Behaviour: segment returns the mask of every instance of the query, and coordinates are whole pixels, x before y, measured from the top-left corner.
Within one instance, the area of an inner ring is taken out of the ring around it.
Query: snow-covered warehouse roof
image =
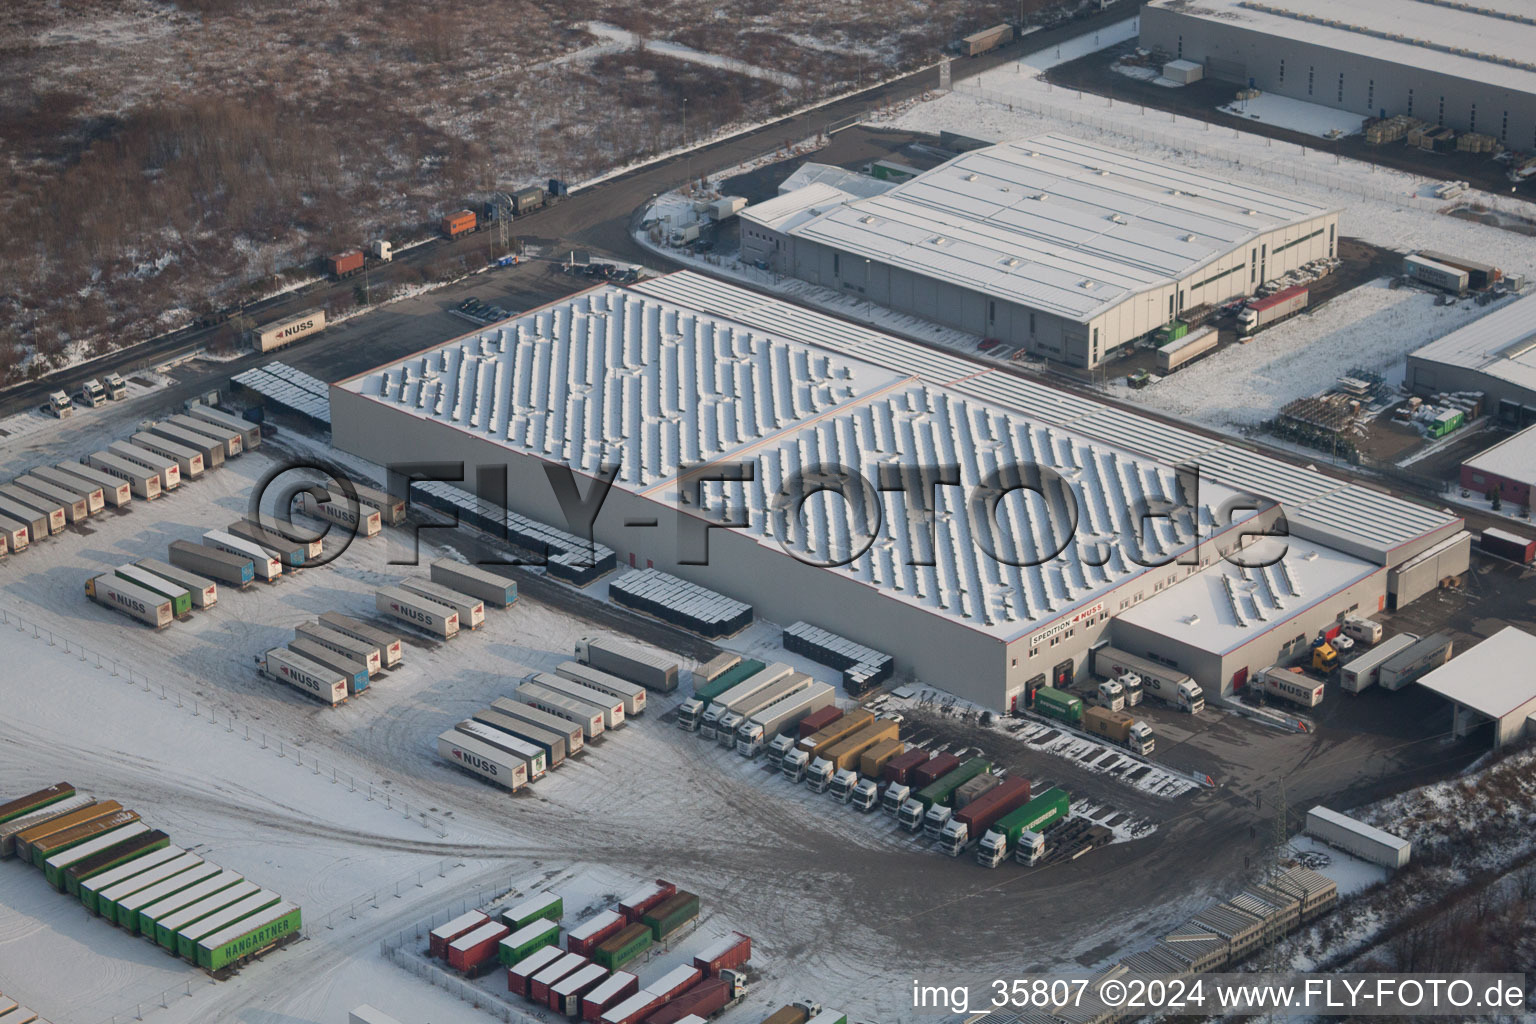
[[[1412,358],[1478,371],[1526,389],[1536,390],[1536,293],[1502,305],[1492,312],[1415,351]]]
[[[791,192],[784,193],[745,208],[738,214],[742,219],[776,231],[791,231],[794,226],[827,210],[852,200],[855,196],[830,184],[816,182]]]
[[[1257,235],[1324,215],[1329,210],[1278,191],[1232,182],[1198,170],[1154,161],[1095,143],[1054,133],[969,151],[880,195],[823,208],[814,216],[781,224],[788,234],[1074,320],[1088,321],[1142,291],[1165,285],[1242,246]],[[795,192],[764,204],[784,203]]]
[[[813,183],[827,184],[853,197],[865,197],[882,194],[895,187],[895,182],[884,180],[829,164],[807,161],[778,186],[778,193],[783,194],[795,191]]]

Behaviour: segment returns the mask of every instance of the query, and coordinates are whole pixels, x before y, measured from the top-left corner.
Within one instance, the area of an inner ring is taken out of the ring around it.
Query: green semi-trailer
[[[299,931],[302,926],[301,909],[293,903],[280,902],[198,942],[195,951],[196,964],[208,971],[217,971],[229,965],[258,954],[286,937]]]
[[[151,830],[100,851],[82,860],[77,861],[64,870],[65,886],[70,895],[79,896],[81,882],[149,853],[169,847],[169,836],[161,830]]]
[[[558,923],[542,918],[538,918],[500,940],[498,947],[498,961],[503,965],[512,966],[543,947],[556,945],[560,929]]]
[[[264,889],[246,898],[181,929],[176,935],[176,952],[182,958],[195,963],[198,943],[206,938],[212,936],[241,921],[280,902],[281,898],[277,893]]]
[[[976,756],[921,789],[904,803],[898,814],[898,822],[910,831],[915,831],[922,827],[924,818],[929,809],[935,805],[948,806],[958,788],[975,777],[991,770],[992,762]]]
[[[140,909],[138,917],[140,933],[152,941],[158,941],[158,927],[160,922],[183,909],[231,887],[244,880],[238,872],[226,869],[188,888],[163,898]]]
[[[612,971],[617,971],[650,948],[654,941],[653,931],[648,925],[638,922],[627,927],[598,946],[593,953],[593,960]]]
[[[1065,692],[1051,687],[1042,687],[1036,692],[1034,710],[1040,714],[1074,726],[1080,725],[1083,715],[1083,704],[1081,699]]]
[[[241,880],[157,920],[155,926],[155,938],[158,944],[174,953],[177,948],[176,938],[181,930],[260,891],[260,887],[249,881]]]
[[[202,863],[202,859],[194,854],[183,852],[180,856],[111,887],[99,890],[96,899],[96,911],[113,923],[119,923],[119,902],[130,898],[137,893],[156,885]]]
[[[145,854],[115,868],[81,881],[78,896],[85,908],[92,913],[98,913],[97,897],[100,893],[175,859],[186,852],[181,848],[170,844],[161,849]]]
[[[75,788],[69,782],[59,782],[45,788],[12,800],[0,805],[0,825],[14,819],[75,795]]]
[[[989,868],[995,868],[1006,859],[1010,851],[1015,850],[1022,834],[1027,831],[1040,833],[1056,822],[1067,817],[1070,812],[1070,799],[1068,793],[1058,787],[1053,787],[997,821],[982,839],[976,853],[977,862]]]

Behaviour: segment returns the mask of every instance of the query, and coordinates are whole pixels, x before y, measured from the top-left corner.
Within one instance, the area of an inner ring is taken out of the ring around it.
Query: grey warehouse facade
[[[1337,255],[1338,213],[1297,198],[1058,134],[1048,134],[969,151],[880,195],[857,198],[820,182],[742,210],[742,259],[890,308],[1023,348],[1032,354],[1082,367],[1094,366],[1193,307],[1253,294],[1260,285],[1312,261]]]
[[[1536,149],[1536,9],[1522,0],[1488,0],[1466,5],[1416,0],[1276,0],[1150,0],[1141,12],[1141,46],[1173,57],[1201,63],[1208,77],[1367,116],[1404,114],[1460,131],[1487,134],[1516,150]]]

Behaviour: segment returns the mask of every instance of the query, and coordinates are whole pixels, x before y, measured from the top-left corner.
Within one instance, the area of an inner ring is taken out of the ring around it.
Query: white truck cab
[[[734,712],[730,712],[722,716],[716,724],[716,739],[720,746],[731,747],[735,744],[737,730],[745,720],[745,716]]]
[[[74,412],[74,403],[64,391],[55,391],[49,395],[47,410],[58,419],[68,418]]]
[[[908,784],[890,783],[882,793],[880,802],[882,810],[893,816],[899,815],[904,805],[909,799],[911,790]]]
[[[855,788],[859,782],[859,777],[857,772],[851,769],[844,769],[834,773],[829,786],[828,791],[832,797],[844,803],[848,803],[852,797]]]
[[[1018,863],[1028,866],[1036,866],[1044,857],[1046,851],[1044,837],[1041,833],[1030,830],[1026,830],[1021,833],[1015,849],[1015,859]]]
[[[775,737],[766,747],[766,757],[770,764],[782,767],[785,756],[795,748],[797,738],[794,732],[789,732]]]
[[[927,810],[923,820],[923,829],[926,836],[931,839],[935,840],[939,839],[953,815],[953,811],[950,807],[936,803]]]
[[[105,389],[98,380],[92,379],[84,382],[80,391],[80,397],[83,403],[92,408],[99,407],[107,401],[107,394]]]
[[[1138,720],[1131,726],[1127,740],[1127,745],[1135,753],[1141,756],[1150,755],[1155,749],[1155,736],[1150,726],[1145,722]]]
[[[909,831],[916,832],[922,828],[924,823],[925,806],[921,801],[915,798],[909,798],[902,803],[898,812],[898,821],[901,826]]]
[[[780,768],[781,773],[796,783],[806,780],[810,757],[808,752],[794,747],[784,755]]]
[[[1116,681],[1107,681],[1099,684],[1097,692],[1099,705],[1113,711],[1123,711],[1125,706],[1125,696],[1122,684]]]
[[[1329,642],[1336,652],[1342,655],[1353,650],[1355,643],[1354,639],[1342,631],[1334,636]]]
[[[1119,676],[1116,681],[1121,685],[1124,693],[1126,707],[1140,705],[1143,695],[1143,685],[1142,678],[1134,672],[1127,672]]]
[[[969,846],[970,839],[968,825],[964,822],[952,817],[944,825],[938,837],[938,841],[941,851],[950,856],[957,857]]]
[[[391,262],[393,257],[392,243],[386,240],[374,240],[369,243],[369,255],[381,262]]]
[[[684,701],[678,708],[677,724],[678,728],[688,731],[698,731],[700,727],[700,717],[706,706],[705,702],[696,698]]]
[[[825,792],[831,784],[835,771],[833,763],[823,758],[818,758],[809,765],[806,775],[806,783],[809,789],[815,793]]]
[[[123,400],[126,396],[126,385],[122,377],[115,372],[106,374],[101,380],[109,399],[113,401]]]
[[[848,802],[856,809],[864,813],[873,811],[880,802],[880,795],[877,783],[869,779],[863,779],[858,782],[854,789]]]

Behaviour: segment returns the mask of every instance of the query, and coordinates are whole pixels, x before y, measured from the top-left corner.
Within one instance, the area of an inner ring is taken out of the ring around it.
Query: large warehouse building
[[[1077,366],[1096,366],[1127,344],[1174,320],[1184,309],[1252,294],[1259,285],[1337,251],[1337,213],[1281,192],[1245,185],[1066,136],[1050,134],[969,151],[882,194],[858,198],[824,180],[745,209],[741,214],[741,257],[776,271]]]
[[[1427,395],[1439,392],[1480,391],[1487,395],[1485,407],[1507,426],[1520,427],[1536,423],[1536,294],[1506,304],[1409,355],[1407,363],[1406,384],[1412,391]]]
[[[1472,4],[1439,0],[1275,0],[1150,0],[1141,12],[1141,46],[1170,56],[1203,64],[1205,76],[1367,116],[1407,115],[1435,124],[1496,137],[1511,149],[1536,148],[1536,9],[1526,0],[1481,0]]]
[[[332,386],[333,439],[338,447],[380,464],[463,462],[468,481],[481,466],[506,467],[512,510],[562,527],[570,523],[546,469],[568,465],[583,496],[607,464],[615,479],[592,528],[630,566],[661,568],[754,606],[758,616],[781,624],[803,619],[895,656],[898,670],[990,707],[1007,708],[1029,687],[1083,678],[1092,648],[1107,643],[1178,666],[1188,636],[1175,597],[1187,593],[1205,626],[1235,625],[1199,643],[1213,649],[1246,648],[1207,664],[1189,655],[1187,670],[1216,694],[1277,659],[1297,632],[1314,633],[1351,611],[1369,615],[1382,607],[1394,567],[1461,530],[1459,518],[1265,457],[1230,444],[685,271],[627,288],[603,285]],[[1283,514],[1291,534],[1288,554],[1274,566],[1226,571],[1223,557],[1249,545]],[[1165,636],[1150,618],[1122,639],[1119,623],[1140,607],[1162,619]],[[743,463],[751,477],[730,482],[709,462]]]

